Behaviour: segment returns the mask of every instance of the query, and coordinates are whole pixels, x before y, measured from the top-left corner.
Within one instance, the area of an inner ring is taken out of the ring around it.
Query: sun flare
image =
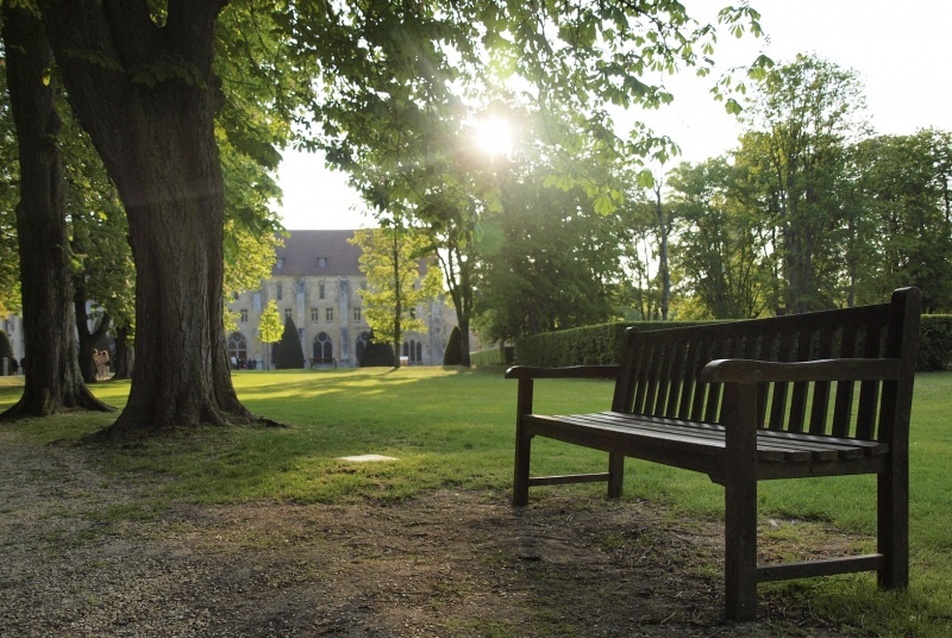
[[[492,157],[505,156],[511,152],[513,147],[513,132],[509,121],[504,118],[496,116],[491,116],[479,122],[475,128],[476,144],[483,152]]]

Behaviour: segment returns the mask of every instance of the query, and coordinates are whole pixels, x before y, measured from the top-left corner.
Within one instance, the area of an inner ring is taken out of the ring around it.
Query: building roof
[[[276,250],[277,260],[272,271],[272,276],[338,276],[345,275],[352,276],[361,275],[357,262],[362,250],[348,241],[354,234],[354,230],[291,230],[284,240],[284,246]]]

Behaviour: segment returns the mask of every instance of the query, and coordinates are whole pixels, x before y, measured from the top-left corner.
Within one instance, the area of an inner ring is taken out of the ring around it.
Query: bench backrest
[[[878,380],[763,384],[759,389],[758,422],[765,428],[892,442],[896,436],[907,436],[918,339],[921,293],[913,287],[894,291],[891,303],[776,317],[649,331],[628,330],[624,342],[621,365],[613,401],[613,410],[656,416],[719,423],[723,388],[718,384],[704,383],[698,378],[702,368],[711,360],[734,358],[788,362],[840,358],[893,358],[902,360],[902,379],[883,382]]]

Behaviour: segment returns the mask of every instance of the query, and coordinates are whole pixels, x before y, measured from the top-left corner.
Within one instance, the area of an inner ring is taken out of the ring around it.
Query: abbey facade
[[[227,341],[229,354],[245,368],[253,361],[258,369],[273,365],[273,346],[261,342],[258,328],[261,315],[269,300],[274,299],[282,318],[291,317],[298,331],[307,365],[311,367],[329,366],[356,367],[370,338],[370,329],[363,314],[361,292],[366,286],[366,277],[359,271],[358,262],[361,249],[347,241],[354,235],[352,230],[294,230],[284,241],[284,246],[278,249],[271,277],[262,282],[261,289],[236,295],[227,306],[236,317],[238,329],[230,334]],[[441,298],[416,309],[416,316],[424,318],[428,325],[427,333],[410,332],[405,335],[401,354],[409,364],[440,365],[449,335],[456,323],[455,312]]]

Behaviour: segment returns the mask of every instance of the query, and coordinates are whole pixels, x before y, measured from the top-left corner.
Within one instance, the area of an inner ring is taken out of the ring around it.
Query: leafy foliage
[[[676,275],[683,295],[690,297],[698,309],[692,313],[686,312],[682,304],[680,316],[693,313],[698,318],[744,318],[758,316],[764,309],[765,291],[760,276],[764,269],[763,254],[767,243],[755,211],[746,206],[742,192],[743,169],[732,166],[723,158],[715,158],[696,165],[682,164],[669,174],[668,183],[671,188],[669,204],[674,209],[675,231],[674,255]]]
[[[854,238],[850,245],[851,284],[860,303],[880,298],[892,288],[905,285],[917,285],[923,292],[923,305],[926,312],[952,311],[952,262],[947,258],[952,251],[952,133],[925,130],[909,136],[878,136],[862,140],[852,148],[849,166],[855,186],[854,216],[851,221]]]
[[[362,249],[358,260],[361,271],[367,278],[367,287],[360,292],[364,314],[376,340],[392,344],[395,352],[399,350],[403,334],[409,331],[426,332],[428,327],[421,315],[417,317],[417,308],[436,298],[441,292],[440,272],[429,257],[430,245],[425,234],[415,229],[405,229],[395,225],[378,229],[358,230],[350,241]]]
[[[266,344],[280,341],[285,328],[282,323],[279,310],[275,299],[270,299],[263,310],[259,318],[258,331],[261,342]]]
[[[764,213],[775,239],[772,256],[784,284],[777,297],[769,300],[776,313],[799,312],[832,306],[838,282],[837,275],[844,268],[842,247],[849,239],[842,185],[845,166],[844,158],[848,142],[858,138],[865,130],[863,95],[858,76],[816,56],[798,55],[795,60],[772,71],[761,86],[745,119],[754,129],[745,136],[737,161],[756,175],[763,190]]]
[[[504,342],[525,335],[607,321],[613,316],[612,289],[621,276],[620,261],[627,220],[620,214],[604,216],[595,212],[593,203],[579,187],[568,191],[544,187],[538,175],[524,177],[521,183],[507,184],[502,198],[507,212],[486,221],[477,247],[481,255],[476,270],[479,293],[476,309],[478,316],[476,324],[481,336],[493,342]]]
[[[19,167],[17,153],[16,133],[9,100],[3,98],[0,102],[0,315],[19,311],[20,307],[19,281],[20,277],[17,249],[15,209],[18,202]],[[6,74],[0,72],[0,95],[7,96]]]

